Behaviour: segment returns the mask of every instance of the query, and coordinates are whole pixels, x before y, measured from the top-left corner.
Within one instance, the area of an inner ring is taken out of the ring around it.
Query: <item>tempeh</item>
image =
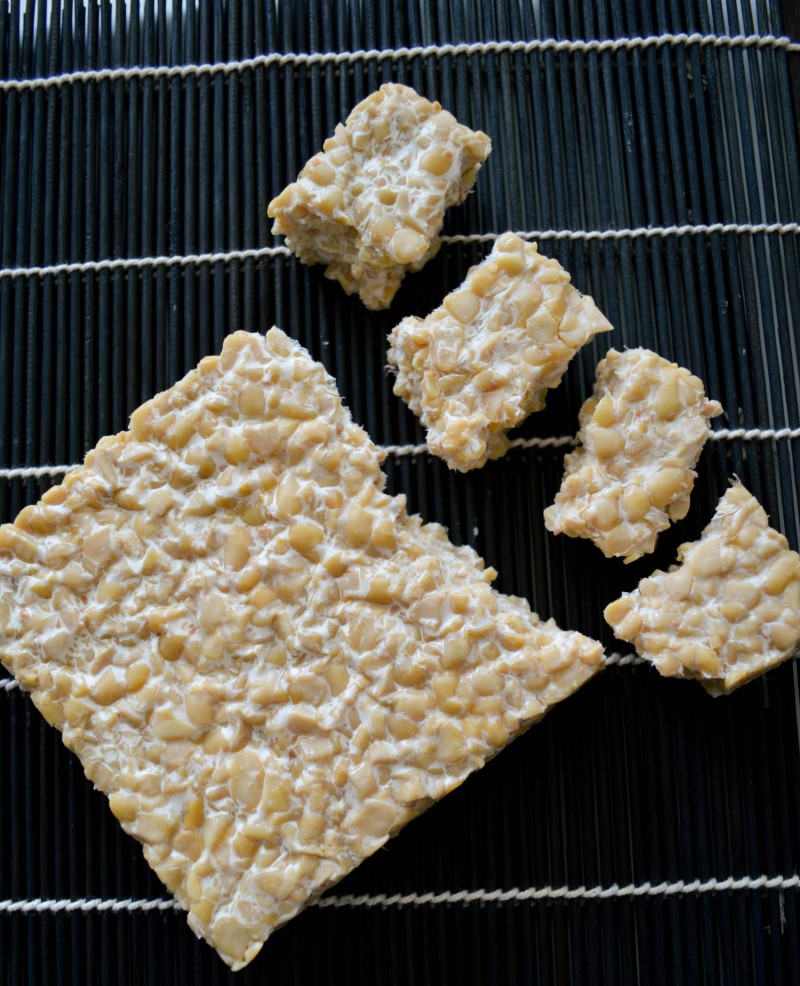
[[[581,295],[570,283],[570,276],[556,260],[541,256],[536,246],[509,232],[500,237],[488,259],[470,269],[463,284],[444,299],[442,305],[425,318],[408,317],[391,332],[389,360],[398,370],[394,393],[404,399],[426,427],[428,448],[455,470],[468,471],[503,453],[507,447],[506,431],[519,425],[530,413],[543,409],[547,390],[557,387],[576,352],[599,332],[611,331],[611,326],[590,297]]]
[[[347,293],[357,293],[368,309],[388,308],[406,272],[420,270],[439,249],[439,235],[447,208],[463,202],[492,146],[488,136],[459,124],[438,102],[430,102],[409,87],[387,83],[355,107],[344,125],[339,124],[320,152],[308,161],[295,181],[285,188],[268,206],[268,215],[275,220],[272,232],[285,235],[290,249],[306,264],[326,263],[326,276],[339,281]]]
[[[252,960],[269,934],[374,851],[415,815],[451,789],[602,666],[600,644],[539,619],[524,600],[498,594],[489,586],[494,574],[469,547],[453,547],[442,528],[406,514],[404,497],[383,494],[382,455],[343,407],[331,376],[275,328],[265,337],[238,332],[226,340],[221,356],[208,357],[183,380],[133,413],[130,431],[101,440],[82,465],[0,531],[0,653],[47,720],[59,729],[127,832],[143,842],[145,858],[189,913],[189,924],[236,970]]]
[[[789,549],[785,537],[770,527],[764,508],[738,481],[720,500],[715,514],[698,541],[682,545],[679,550],[680,565],[642,580],[635,592],[627,593],[606,608],[605,616],[618,638],[632,642],[639,654],[652,662],[662,675],[697,678],[713,696],[728,692],[792,656],[800,644],[800,554]]]
[[[578,449],[565,455],[565,476],[554,503],[544,511],[545,524],[552,532],[591,539],[607,557],[622,556],[628,563],[654,550],[658,534],[686,515],[696,474],[694,469],[711,429],[708,419],[721,413],[720,403],[706,398],[702,381],[688,371],[648,350],[639,348],[620,353],[612,349],[598,366],[594,392],[579,411]]]

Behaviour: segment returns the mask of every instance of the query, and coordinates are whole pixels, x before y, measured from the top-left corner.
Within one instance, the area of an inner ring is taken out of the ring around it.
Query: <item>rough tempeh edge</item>
[[[489,137],[459,124],[438,102],[430,102],[405,85],[386,84],[353,108],[344,126],[339,124],[320,152],[308,161],[296,180],[271,201],[267,214],[274,219],[273,233],[285,235],[289,247],[305,264],[326,263],[326,276],[339,281],[347,293],[358,293],[367,308],[378,310],[388,307],[406,272],[420,270],[439,249],[439,236],[446,209],[463,201],[475,181],[479,167],[492,150]]]
[[[424,319],[409,316],[390,333],[389,362],[398,368],[394,393],[404,399],[427,428],[427,447],[455,470],[469,471],[502,454],[507,447],[506,432],[520,424],[532,412],[543,409],[547,390],[557,387],[573,355],[597,334],[613,328],[589,296],[582,296],[570,283],[570,276],[556,260],[541,256],[536,246],[509,232],[500,237],[488,259],[470,269],[463,284],[444,299],[443,304]]]
[[[564,457],[565,475],[554,503],[544,511],[545,524],[552,532],[591,539],[607,557],[623,556],[626,564],[654,550],[658,534],[687,514],[696,473],[694,469],[710,432],[709,419],[723,411],[719,403],[706,398],[702,381],[687,370],[646,349],[636,348],[620,353],[612,349],[598,365],[593,396],[586,400],[579,413],[578,448]]]
[[[697,678],[712,695],[727,693],[792,656],[800,644],[800,555],[789,549],[785,537],[770,527],[765,510],[738,481],[721,498],[713,518],[697,541],[680,546],[678,556],[681,563],[665,573],[658,571],[606,608],[605,617],[618,638],[631,642],[641,656],[652,662],[662,675]]]
[[[332,378],[297,345],[275,328],[264,337],[238,332],[179,383],[132,414],[130,431],[101,440],[82,465],[0,531],[0,627],[2,659],[74,752],[126,831],[143,843],[146,860],[189,913],[189,924],[236,970],[250,962],[270,933],[383,844],[390,835],[448,791],[602,667],[600,644],[539,620],[524,600],[501,595],[488,584],[495,575],[470,548],[451,546],[442,527],[406,515],[404,498],[385,496],[380,453],[343,407]]]

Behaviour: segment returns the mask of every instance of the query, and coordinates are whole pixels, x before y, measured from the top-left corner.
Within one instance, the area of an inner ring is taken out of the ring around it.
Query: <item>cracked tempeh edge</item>
[[[639,655],[654,665],[661,675],[697,678],[712,695],[727,693],[793,656],[800,645],[800,555],[789,548],[785,537],[771,527],[765,510],[738,480],[721,498],[713,517],[697,541],[681,545],[678,552],[679,564],[642,580],[637,589],[607,605],[604,616],[618,638],[633,643]]]

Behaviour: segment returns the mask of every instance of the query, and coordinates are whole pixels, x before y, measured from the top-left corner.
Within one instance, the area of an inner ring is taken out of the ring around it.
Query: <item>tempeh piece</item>
[[[766,511],[741,483],[736,483],[726,492],[699,541],[683,544],[677,553],[681,564],[642,580],[635,592],[625,594],[606,608],[605,617],[619,638],[633,643],[638,653],[653,663],[661,675],[697,678],[712,695],[727,693],[792,656],[800,644],[800,555],[789,549],[785,537],[770,527]]]
[[[589,296],[582,296],[570,283],[570,276],[556,260],[541,256],[536,246],[509,232],[498,239],[489,258],[469,270],[465,282],[425,319],[407,317],[390,334],[389,362],[398,370],[394,393],[404,399],[426,427],[428,449],[445,460],[450,468],[464,472],[482,466],[488,459],[502,454],[507,449],[506,431],[519,425],[531,412],[543,409],[547,390],[557,387],[574,353],[598,333],[613,328]]]
[[[379,847],[406,822],[455,786],[602,666],[600,644],[537,618],[524,600],[501,595],[489,586],[494,574],[469,547],[453,547],[442,528],[406,514],[404,497],[385,496],[380,453],[343,407],[331,377],[296,344],[275,328],[265,337],[238,332],[227,339],[220,357],[209,357],[179,383],[132,414],[131,430],[102,440],[78,468],[0,531],[0,654],[49,723],[57,726],[126,831],[143,842],[145,858],[188,911],[190,928],[210,942],[235,970],[252,960],[269,934]]]
[[[620,353],[612,349],[598,365],[593,395],[585,402],[579,413],[578,448],[564,457],[565,475],[554,504],[544,511],[545,524],[552,532],[591,539],[607,557],[623,556],[626,564],[654,550],[658,534],[687,514],[696,474],[694,469],[711,429],[708,419],[721,413],[721,404],[706,397],[702,381],[687,370],[645,349],[637,348]]]
[[[446,208],[463,202],[492,146],[488,136],[459,124],[438,102],[430,102],[405,85],[386,84],[355,107],[344,125],[338,124],[332,137],[325,141],[322,152],[309,159],[295,182],[286,187],[268,206],[268,215],[276,220],[272,232],[285,235],[290,249],[306,264],[326,263],[326,276],[339,281],[348,294],[357,292],[368,309],[388,308],[406,272],[420,270],[437,251]]]

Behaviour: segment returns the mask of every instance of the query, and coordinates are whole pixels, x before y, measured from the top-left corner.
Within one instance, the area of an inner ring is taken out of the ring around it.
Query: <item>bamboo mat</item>
[[[490,248],[493,235],[513,228],[538,241],[598,303],[617,329],[580,353],[544,410],[520,429],[526,443],[478,472],[456,476],[426,454],[390,454],[386,464],[390,491],[407,493],[411,509],[447,525],[455,542],[470,543],[500,572],[498,588],[527,597],[538,613],[602,639],[615,663],[267,943],[254,965],[233,977],[205,944],[200,944],[76,762],[20,691],[0,680],[0,978],[8,984],[338,983],[779,984],[800,978],[797,869],[800,862],[800,706],[794,661],[726,698],[711,700],[698,685],[661,679],[616,645],[602,618],[603,606],[657,567],[668,567],[679,543],[697,537],[734,473],[754,492],[795,550],[800,542],[800,164],[796,110],[800,49],[785,38],[779,3],[708,0],[356,2],[257,2],[54,4],[0,0],[0,80],[0,125],[0,521],[37,499],[55,477],[24,470],[77,463],[101,435],[124,428],[130,411],[219,347],[228,331],[282,326],[328,366],[356,419],[379,444],[417,446],[424,438],[385,374],[386,334],[406,313],[426,314]],[[389,79],[410,84],[493,138],[494,150],[465,206],[448,213],[444,248],[422,273],[408,277],[389,313],[373,313],[285,253],[271,235],[265,207],[359,99]],[[541,514],[559,486],[564,448],[542,440],[569,436],[606,347],[642,344],[693,369],[726,411],[704,453],[690,514],[660,539],[656,554],[629,566],[605,560],[591,544],[547,535]]]

